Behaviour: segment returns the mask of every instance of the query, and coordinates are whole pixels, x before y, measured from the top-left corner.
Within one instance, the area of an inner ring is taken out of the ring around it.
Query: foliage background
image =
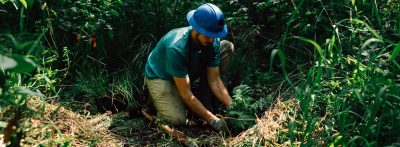
[[[227,74],[227,85],[234,98],[234,104],[226,110],[226,115],[233,118],[254,119],[273,107],[276,100],[297,99],[300,104],[299,110],[291,110],[293,115],[284,126],[289,130],[279,134],[277,144],[287,142],[313,146],[324,145],[342,145],[373,146],[394,145],[400,141],[400,94],[399,90],[400,72],[399,60],[400,2],[396,0],[329,1],[283,0],[233,0],[227,1],[217,0],[203,1],[151,0],[147,1],[125,0],[75,0],[1,0],[0,5],[0,49],[2,73],[0,73],[1,114],[2,134],[23,134],[24,129],[9,131],[10,126],[26,121],[30,117],[43,114],[38,111],[32,111],[26,106],[31,94],[40,97],[43,101],[65,104],[81,114],[90,115],[109,109],[122,112],[128,108],[140,108],[145,102],[141,99],[143,82],[143,69],[147,56],[160,38],[171,29],[188,25],[186,21],[186,13],[206,2],[217,4],[224,12],[230,33],[225,39],[232,41],[235,45],[235,55],[231,64],[240,66],[232,66]],[[255,124],[250,122],[232,121],[230,127],[238,133]],[[24,67],[5,68],[12,61],[22,64],[26,63]],[[18,144],[22,135],[14,135],[14,143]],[[259,144],[266,144],[260,140]],[[21,118],[22,113],[26,118]],[[115,108],[117,102],[119,107]]]

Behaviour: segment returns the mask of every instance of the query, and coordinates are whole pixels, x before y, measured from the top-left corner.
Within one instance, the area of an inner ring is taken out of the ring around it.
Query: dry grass
[[[279,135],[283,135],[279,133],[287,132],[288,128],[287,126],[288,122],[288,118],[291,117],[289,114],[294,111],[296,111],[299,107],[299,103],[295,100],[291,100],[283,102],[278,100],[275,105],[275,107],[268,111],[266,111],[263,117],[257,119],[257,123],[251,128],[240,134],[236,137],[228,139],[228,146],[257,146],[261,145],[266,146],[291,146],[290,141],[288,140],[279,140]],[[299,145],[299,143],[294,143],[295,145]]]
[[[105,146],[109,147],[116,146],[121,146],[124,141],[119,139],[109,131],[102,121],[94,122],[59,105],[45,103],[43,115],[39,115],[31,118],[30,120],[25,123],[30,125],[26,127],[26,135],[23,141],[23,145],[30,146],[44,145],[47,146],[58,146],[62,145],[77,146],[87,146],[91,145],[98,146]],[[32,109],[37,110],[43,110],[43,101],[36,99],[38,98],[33,98],[28,102]]]

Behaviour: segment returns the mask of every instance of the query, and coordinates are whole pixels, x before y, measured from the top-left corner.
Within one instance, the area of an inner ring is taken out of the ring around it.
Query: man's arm
[[[219,67],[208,67],[207,70],[207,76],[209,85],[211,89],[214,94],[221,102],[227,106],[231,104],[232,102],[232,100],[225,86],[220,77]]]
[[[184,103],[195,113],[204,119],[208,122],[209,122],[217,117],[210,112],[210,111],[206,109],[202,103],[194,96],[190,88],[190,81],[189,77],[184,78],[180,78],[174,77],[174,80],[177,87],[179,93]]]

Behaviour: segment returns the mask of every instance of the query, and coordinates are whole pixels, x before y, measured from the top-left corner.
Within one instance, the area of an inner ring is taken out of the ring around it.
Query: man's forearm
[[[210,83],[210,87],[214,94],[221,102],[227,106],[231,104],[232,102],[232,100],[228,92],[221,79],[219,77],[218,80],[214,81],[211,85]]]
[[[187,78],[176,78],[174,77],[175,82],[180,96],[184,103],[195,113],[204,119],[208,122],[212,121],[211,120],[216,118],[216,116],[214,115],[204,107],[204,105],[195,97],[190,89],[190,79],[186,77]]]
[[[216,117],[216,116],[212,114],[209,110],[207,110],[201,102],[193,95],[186,98],[182,98],[185,104],[195,113],[204,119],[208,122],[209,122]]]

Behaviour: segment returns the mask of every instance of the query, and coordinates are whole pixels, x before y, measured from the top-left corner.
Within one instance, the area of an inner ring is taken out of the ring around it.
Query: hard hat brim
[[[206,30],[197,24],[193,16],[196,10],[192,10],[187,13],[187,20],[192,27],[194,29],[199,32],[199,33],[208,37],[217,38],[225,37],[226,36],[228,32],[227,26],[226,23],[223,27],[222,31],[218,32],[211,32]]]

